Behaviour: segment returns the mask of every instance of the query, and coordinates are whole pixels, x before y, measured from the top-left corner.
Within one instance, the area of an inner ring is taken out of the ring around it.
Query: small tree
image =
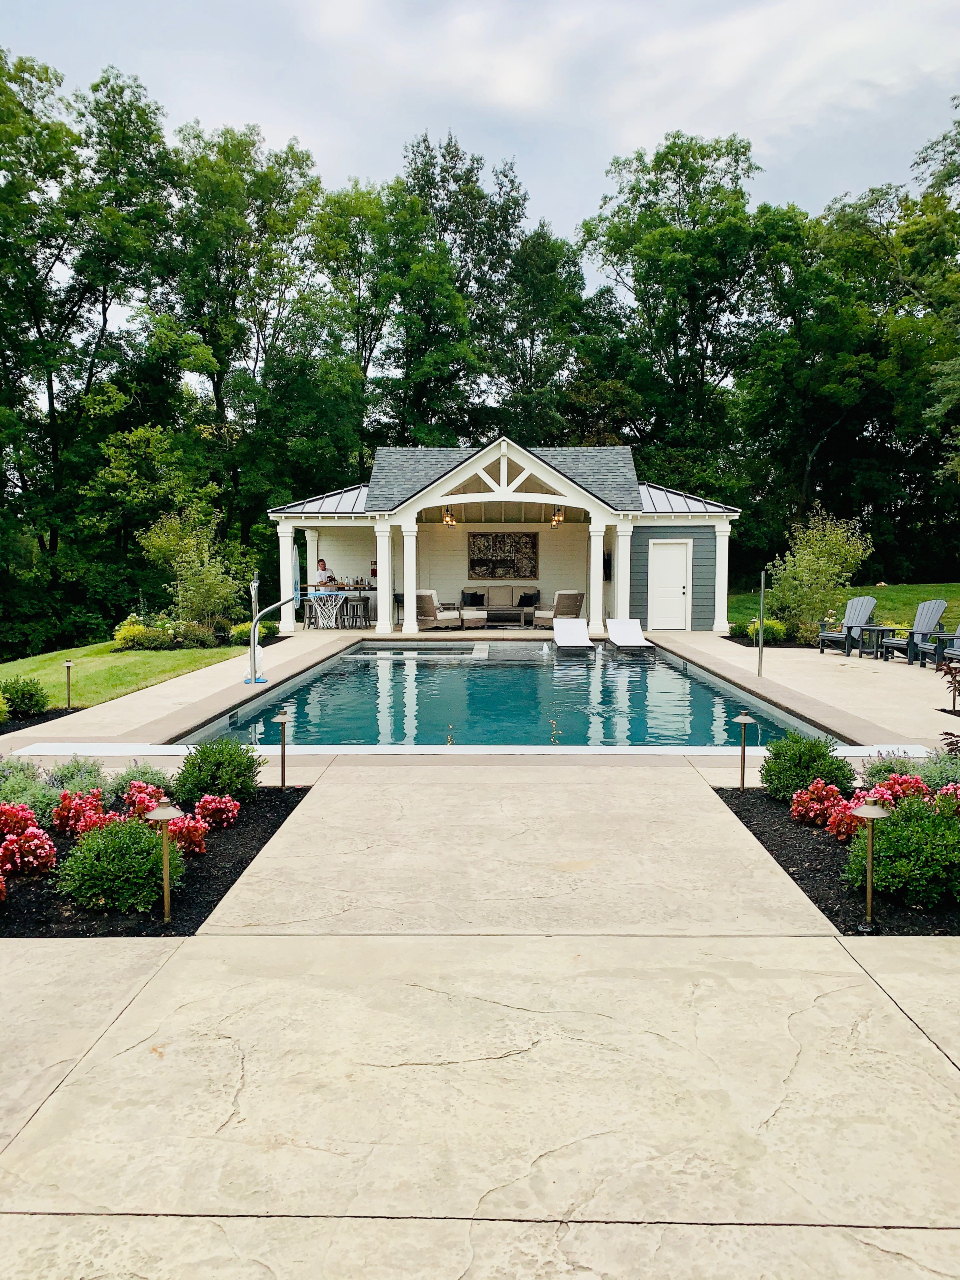
[[[769,596],[770,613],[781,620],[802,643],[814,643],[821,624],[830,612],[839,609],[845,601],[853,574],[872,552],[872,541],[857,520],[833,519],[817,502],[806,524],[797,524],[792,528],[788,553],[774,561],[772,567],[772,585]]]
[[[209,626],[214,618],[235,616],[245,580],[253,575],[253,560],[239,548],[217,543],[214,526],[187,515],[172,514],[163,517],[139,538],[148,559],[173,573],[175,581],[168,587],[179,619]]]

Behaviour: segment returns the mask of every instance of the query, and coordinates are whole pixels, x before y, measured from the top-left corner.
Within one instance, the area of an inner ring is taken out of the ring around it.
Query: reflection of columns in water
[[[588,745],[593,746],[603,746],[604,732],[603,707],[602,703],[603,691],[603,681],[602,650],[598,647],[595,651],[595,656],[589,676]]]
[[[725,703],[722,697],[718,696],[714,699],[712,732],[714,744],[719,746],[727,744],[727,732],[726,709]]]
[[[685,743],[689,741],[692,725],[691,682],[671,665],[666,662],[657,661],[648,672],[646,687],[646,703],[645,707],[648,737],[661,742]]]
[[[630,745],[630,669],[625,665],[618,665],[613,669],[613,698],[615,713],[613,718],[614,740],[617,745]],[[610,680],[611,667],[607,667],[607,679]]]
[[[411,745],[416,744],[417,720],[417,684],[416,680],[417,668],[416,658],[409,658],[404,661],[404,744]]]
[[[377,701],[378,723],[378,741],[380,745],[391,744],[393,740],[393,662],[389,655],[378,653],[377,670]]]

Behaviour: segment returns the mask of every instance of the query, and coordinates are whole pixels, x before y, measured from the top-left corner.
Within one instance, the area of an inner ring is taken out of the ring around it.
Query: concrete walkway
[[[570,1276],[636,1280],[960,1276],[960,1036],[957,1029],[960,947],[954,939],[842,939],[722,805],[696,768],[530,761],[330,760],[314,789],[193,939],[2,943],[0,1095],[0,1277],[145,1277],[149,1280],[276,1276],[282,1280],[521,1280]]]

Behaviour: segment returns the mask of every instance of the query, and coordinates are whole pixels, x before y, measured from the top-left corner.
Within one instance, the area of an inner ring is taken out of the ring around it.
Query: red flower
[[[0,835],[11,836],[20,836],[29,828],[37,825],[34,811],[25,805],[0,803]]]
[[[158,806],[164,794],[162,790],[154,785],[139,781],[132,781],[124,797],[124,802],[130,816],[142,818]]]
[[[821,826],[827,824],[830,816],[837,805],[843,802],[841,793],[835,785],[827,784],[821,779],[815,779],[808,788],[797,791],[792,798],[791,809],[791,816],[794,820],[809,823],[814,823]]]
[[[204,837],[210,828],[208,823],[199,818],[186,815],[180,818],[172,819],[169,823],[169,833],[180,848],[185,856],[197,856],[206,853]]]
[[[195,804],[195,816],[214,827],[229,827],[235,823],[240,810],[240,804],[232,799],[229,795],[218,797],[206,794]]]
[[[64,833],[68,832],[76,837],[94,826],[108,824],[94,820],[105,817],[102,801],[102,791],[98,788],[85,795],[79,791],[71,795],[67,790],[61,793],[60,804],[53,810],[52,821],[55,829]]]
[[[42,829],[32,826],[18,836],[7,836],[0,847],[0,874],[11,873],[30,874],[36,872],[53,870],[56,864],[56,850],[50,838]]]

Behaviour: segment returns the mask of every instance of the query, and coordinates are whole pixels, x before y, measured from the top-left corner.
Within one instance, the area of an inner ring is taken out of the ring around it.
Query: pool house
[[[520,599],[550,608],[558,591],[582,593],[590,635],[603,636],[607,619],[637,618],[648,630],[726,630],[729,530],[740,511],[723,504],[638,480],[629,447],[524,448],[505,437],[481,448],[378,448],[370,481],[270,510],[280,541],[281,597],[292,595],[292,551],[298,529],[306,541],[306,585],[315,585],[320,558],[342,583],[363,579],[375,583],[371,614],[378,634],[392,634],[396,617],[403,634],[418,633],[416,592],[432,591],[440,605],[517,605]],[[280,632],[293,633],[296,613],[290,603],[281,612]]]

